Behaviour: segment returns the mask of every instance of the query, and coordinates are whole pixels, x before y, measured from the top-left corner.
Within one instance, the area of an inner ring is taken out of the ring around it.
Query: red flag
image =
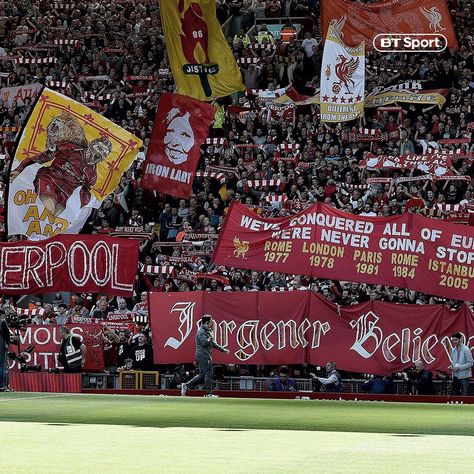
[[[447,38],[449,49],[458,50],[458,45],[455,32],[446,0],[396,0],[359,3],[346,0],[322,0],[321,5],[321,21],[323,32],[323,38],[325,38],[330,24],[339,31],[341,39],[347,46],[355,46],[364,41],[367,52],[373,49],[373,39],[379,34],[388,34],[392,33],[405,34],[430,34],[441,33]]]
[[[215,113],[215,107],[204,102],[181,95],[165,93],[161,97],[145,162],[142,183],[143,187],[177,197],[186,198],[190,195],[194,173],[195,173],[200,155],[200,146],[208,136],[209,128]]]

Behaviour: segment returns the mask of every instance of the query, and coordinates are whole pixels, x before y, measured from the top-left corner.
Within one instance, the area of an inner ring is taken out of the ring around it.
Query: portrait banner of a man
[[[8,235],[23,234],[30,240],[40,240],[62,233],[78,233],[94,208],[98,208],[104,199],[114,191],[122,175],[132,164],[142,144],[141,140],[85,106],[58,93],[44,88],[25,126],[18,144],[10,172],[10,181],[8,199]]]
[[[215,113],[215,107],[204,102],[176,94],[166,93],[161,96],[150,143],[145,161],[142,182],[143,187],[177,197],[186,198],[190,195],[193,180],[200,156],[200,147],[208,136],[209,129]]]

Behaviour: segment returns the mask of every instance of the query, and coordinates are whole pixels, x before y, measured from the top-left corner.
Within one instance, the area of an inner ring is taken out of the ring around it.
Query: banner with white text
[[[466,301],[474,301],[474,229],[410,213],[387,217],[365,217],[354,215],[320,203],[314,204],[296,215],[273,219],[262,219],[242,203],[234,202],[227,215],[214,252],[212,262],[223,266],[279,272],[339,280],[387,285],[415,290],[429,294]]]
[[[60,330],[61,325],[29,325],[20,334],[20,350],[22,351],[31,345],[35,346],[33,352],[26,355],[26,361],[27,365],[41,365],[43,370],[54,369],[62,367],[58,360],[61,341]],[[102,324],[68,324],[67,326],[70,330],[73,336],[79,337],[86,347],[86,355],[84,371],[97,372],[104,370],[103,344],[102,331]],[[17,361],[11,361],[10,366],[14,370],[19,368]]]
[[[465,304],[455,312],[442,305],[399,305],[375,301],[340,308],[315,293],[308,291],[284,292],[210,293],[206,292],[150,293],[150,310],[155,364],[176,364],[193,362],[195,355],[195,336],[201,316],[206,313],[213,314],[215,341],[230,350],[229,356],[215,350],[212,357],[216,363],[255,364],[271,365],[308,363],[322,366],[329,360],[336,361],[338,369],[377,374],[389,374],[393,371],[399,371],[421,359],[429,370],[437,369],[446,371],[450,364],[451,334],[458,331],[464,334],[468,347],[474,348],[474,316]]]
[[[138,240],[124,239],[93,235],[85,235],[75,236],[61,235],[38,243],[26,241],[7,243],[0,243],[0,294],[19,295],[61,291],[87,293],[96,293],[101,292],[128,297],[132,296],[138,264]]]

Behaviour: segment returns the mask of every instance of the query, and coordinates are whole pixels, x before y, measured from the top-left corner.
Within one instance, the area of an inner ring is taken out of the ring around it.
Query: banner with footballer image
[[[8,200],[8,235],[21,234],[32,240],[41,240],[63,233],[74,234],[79,232],[93,209],[99,207],[105,198],[115,190],[123,174],[131,165],[142,145],[142,141],[104,117],[77,102],[46,88],[42,92],[23,130],[11,167]]]
[[[167,51],[172,72],[177,88],[177,93],[203,100],[212,100],[219,97],[227,96],[235,92],[245,90],[240,71],[216,17],[216,0],[161,0],[160,9]]]

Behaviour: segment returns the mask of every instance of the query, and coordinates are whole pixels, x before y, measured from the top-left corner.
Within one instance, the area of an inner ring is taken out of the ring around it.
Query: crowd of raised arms
[[[209,263],[212,248],[232,199],[253,206],[262,216],[275,217],[293,214],[318,201],[359,216],[389,216],[406,212],[421,212],[440,219],[447,216],[446,204],[468,204],[474,201],[473,188],[467,180],[428,181],[367,185],[366,179],[373,176],[397,178],[414,174],[404,170],[368,170],[357,165],[369,150],[376,154],[422,153],[429,144],[443,138],[469,137],[468,123],[473,122],[473,4],[471,0],[448,1],[458,39],[460,51],[435,54],[382,54],[370,52],[366,80],[366,91],[414,80],[431,80],[450,90],[443,108],[400,104],[401,111],[377,113],[376,109],[367,109],[363,120],[330,126],[319,121],[317,105],[298,106],[295,114],[275,116],[257,105],[256,98],[248,91],[216,102],[223,107],[212,126],[210,138],[225,138],[203,146],[199,170],[212,166],[227,168],[221,178],[196,177],[190,199],[177,199],[143,190],[140,184],[142,158],[146,155],[160,94],[173,89],[157,2],[114,2],[103,0],[63,4],[53,2],[20,0],[13,2],[0,1],[0,57],[20,52],[31,59],[46,56],[40,45],[53,43],[56,38],[78,40],[47,51],[57,62],[20,64],[0,59],[0,87],[44,83],[103,114],[144,141],[144,146],[132,168],[124,174],[117,189],[93,212],[82,233],[108,234],[122,227],[141,227],[148,235],[140,241],[140,264],[165,267],[168,255],[181,256],[182,248],[159,244],[179,240],[184,233],[202,234],[196,255],[174,265],[175,273],[147,273],[138,269],[134,299],[126,300],[108,295],[100,302],[101,295],[80,295],[60,307],[61,295],[51,304],[36,303],[48,310],[34,321],[38,324],[66,321],[58,313],[102,316],[112,310],[145,310],[146,291],[277,291],[310,289],[343,306],[374,299],[400,303],[429,304],[446,300],[407,289],[214,266]],[[217,0],[217,18],[226,28],[228,40],[236,59],[259,57],[258,62],[239,61],[246,89],[276,89],[298,83],[318,87],[322,54],[318,2],[313,0]],[[15,137],[31,110],[32,100],[6,107],[0,96],[0,235],[4,241],[17,241],[21,236],[6,236],[3,221],[5,190]],[[274,39],[261,20],[249,35],[255,19],[285,17],[284,23],[292,27],[292,17],[299,17],[297,36],[284,42]],[[300,163],[274,159],[278,144],[300,144]],[[377,129],[378,142],[355,142],[353,128]],[[457,159],[453,165],[457,174],[473,177],[473,160]],[[247,180],[279,178],[279,187],[247,187]],[[257,38],[275,46],[265,49],[253,48]],[[129,79],[134,76],[157,77],[154,81]],[[241,113],[240,106],[255,105],[250,113]],[[448,299],[445,303],[456,308],[463,302]],[[83,76],[108,77],[104,80],[87,79]],[[464,151],[474,151],[474,145],[464,145]]]

